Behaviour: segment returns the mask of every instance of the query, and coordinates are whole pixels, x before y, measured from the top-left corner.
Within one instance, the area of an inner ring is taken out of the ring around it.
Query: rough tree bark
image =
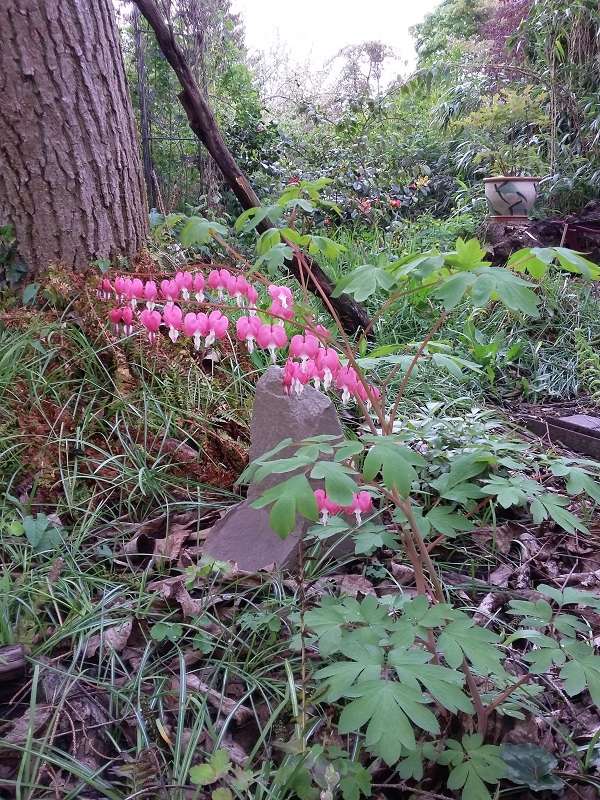
[[[138,8],[134,6],[133,17],[133,25],[137,86],[140,114],[140,130],[143,171],[149,207],[154,208],[157,203],[155,195],[154,174],[154,169],[151,148],[151,141],[150,118],[148,104],[148,84],[146,71],[144,34],[141,28],[140,13]]]
[[[261,206],[260,200],[250,185],[247,178],[239,167],[224,141],[213,114],[194,77],[189,65],[176,41],[174,33],[167,24],[155,0],[133,0],[154,31],[161,51],[175,72],[182,88],[179,98],[188,117],[190,126],[214,159],[231,189],[244,209]],[[369,318],[364,308],[347,295],[342,295],[338,298],[332,298],[333,285],[326,274],[316,262],[308,260],[315,280],[308,282],[308,287],[319,297],[319,286],[332,303],[346,330],[350,333],[371,327]],[[290,269],[296,277],[300,278],[300,266],[294,258],[290,265]],[[273,226],[266,220],[256,227],[261,233]]]
[[[19,253],[33,274],[56,262],[84,270],[92,259],[136,255],[143,243],[147,227],[147,210],[133,114],[127,90],[119,39],[111,0],[4,0],[0,30],[0,223],[14,225]]]

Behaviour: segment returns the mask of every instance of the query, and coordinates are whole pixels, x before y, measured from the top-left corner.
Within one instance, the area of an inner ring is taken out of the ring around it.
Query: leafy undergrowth
[[[185,345],[151,348],[137,340],[118,340],[106,332],[81,286],[65,309],[5,311],[0,342],[2,476],[6,489],[1,509],[0,645],[24,644],[29,664],[26,682],[0,685],[1,721],[0,797],[12,798],[255,798],[457,797],[484,798],[499,778],[508,797],[594,798],[598,792],[600,672],[585,648],[600,640],[598,466],[561,452],[546,454],[491,412],[477,409],[463,385],[454,400],[410,407],[399,427],[422,479],[423,531],[436,556],[447,602],[433,607],[415,593],[414,574],[398,546],[395,520],[372,517],[357,527],[315,525],[308,543],[302,581],[297,572],[248,575],[202,558],[206,531],[235,499],[233,484],[245,467],[254,364],[234,345],[209,360],[191,356]],[[497,703],[483,740],[468,719],[469,703],[456,672],[464,657],[475,665],[482,696],[494,692],[498,663],[506,681],[520,683],[520,690]],[[476,482],[479,493],[467,511],[449,510],[439,497],[460,505],[459,493]],[[434,636],[445,663],[432,663],[421,642]],[[329,546],[331,532],[346,535],[349,547]],[[57,297],[64,295],[59,274],[54,276]],[[416,397],[428,377],[415,379]]]

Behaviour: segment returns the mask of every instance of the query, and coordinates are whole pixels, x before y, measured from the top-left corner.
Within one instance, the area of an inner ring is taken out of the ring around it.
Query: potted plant
[[[539,155],[531,148],[525,148],[516,160],[514,152],[496,152],[492,161],[492,170],[497,174],[484,178],[485,195],[488,205],[490,220],[496,222],[522,222],[528,219],[538,195],[538,189],[541,178],[535,174],[541,165]],[[520,163],[517,167],[517,159]]]

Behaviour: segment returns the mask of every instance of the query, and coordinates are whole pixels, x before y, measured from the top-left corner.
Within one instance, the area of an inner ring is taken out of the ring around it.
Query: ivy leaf
[[[355,732],[368,723],[365,738],[365,745],[373,752],[381,756],[391,767],[400,757],[403,746],[410,750],[415,750],[416,744],[412,723],[432,734],[439,734],[439,725],[435,716],[426,706],[426,698],[418,692],[409,689],[396,682],[379,679],[358,684],[346,695],[355,698],[345,707],[340,716],[338,727],[340,734]]]
[[[317,480],[324,479],[325,483],[325,490],[327,495],[333,502],[343,506],[349,506],[352,502],[354,493],[358,490],[358,486],[350,474],[354,471],[338,462],[330,462],[322,461],[316,463],[311,472],[310,477]]]
[[[331,297],[337,298],[344,293],[352,295],[358,302],[362,302],[372,295],[380,288],[388,291],[395,283],[395,278],[382,268],[371,265],[363,265],[354,269],[350,274],[338,281]]]
[[[526,786],[534,791],[558,790],[562,788],[564,782],[550,773],[558,764],[557,759],[548,751],[534,744],[525,743],[523,744],[505,744],[501,746],[500,753],[506,768],[505,777],[513,783]]]

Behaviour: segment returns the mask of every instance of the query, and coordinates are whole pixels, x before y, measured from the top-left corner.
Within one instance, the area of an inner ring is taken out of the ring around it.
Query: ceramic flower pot
[[[498,176],[484,178],[485,194],[488,204],[491,219],[495,221],[521,221],[526,220],[534,205],[538,193],[539,177],[523,176]]]

